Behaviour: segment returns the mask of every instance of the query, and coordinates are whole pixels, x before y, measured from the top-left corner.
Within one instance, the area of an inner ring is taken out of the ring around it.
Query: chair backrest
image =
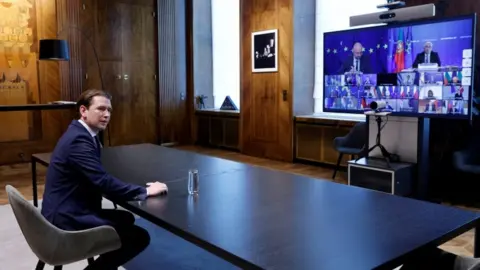
[[[49,221],[45,219],[38,209],[30,203],[21,195],[19,191],[12,186],[8,185],[6,187],[6,191],[8,195],[8,199],[18,224],[28,244],[33,252],[39,259],[48,264],[49,264],[55,255],[56,246],[60,238],[61,230],[52,225]]]
[[[367,123],[365,122],[357,122],[359,123],[355,124],[347,135],[345,139],[345,146],[347,146],[353,148],[361,148],[367,145]]]

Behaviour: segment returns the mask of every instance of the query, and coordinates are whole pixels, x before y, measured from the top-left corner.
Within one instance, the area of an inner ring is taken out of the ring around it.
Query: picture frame
[[[254,32],[252,32],[252,38],[251,36],[252,44],[252,52],[251,50],[252,58],[252,72],[256,73],[259,72],[278,72],[278,29],[273,29],[269,30]]]

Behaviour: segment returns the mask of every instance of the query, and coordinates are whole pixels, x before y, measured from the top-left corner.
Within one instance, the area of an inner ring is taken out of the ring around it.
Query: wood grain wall
[[[187,13],[192,14],[187,10],[193,6],[185,0],[163,0],[158,2],[158,10],[159,18],[158,23],[159,47],[159,87],[160,91],[159,102],[159,116],[158,123],[160,131],[159,138],[159,143],[183,143],[191,141],[191,124],[193,100],[191,92],[193,91],[192,76],[187,75],[187,70],[192,71],[192,63],[187,59],[187,50],[191,50],[191,32],[186,32],[187,28],[191,31],[191,25],[192,21],[186,17]],[[187,45],[187,37],[189,42]],[[190,57],[192,53],[188,53]]]
[[[187,67],[187,49],[186,15],[192,7],[191,1],[123,0],[35,0],[35,20],[36,38],[32,49],[34,53],[38,53],[38,40],[44,38],[55,38],[59,31],[59,38],[68,40],[71,56],[70,61],[66,62],[34,61],[38,66],[38,92],[33,95],[35,103],[46,103],[57,100],[75,100],[82,91],[91,88],[102,88],[99,69],[96,62],[93,47],[97,51],[105,90],[113,95],[112,104],[114,108],[110,128],[105,137],[107,144],[116,145],[142,143],[189,142],[191,137],[190,128],[193,115],[193,97],[186,89],[194,89],[187,75],[187,68],[191,69],[192,63]],[[0,142],[0,164],[21,162],[20,154],[27,160],[31,153],[51,151],[58,139],[75,116],[76,112],[44,111],[42,112],[27,112],[29,124],[29,138],[20,140],[17,135],[15,141]],[[3,134],[9,129],[2,129]]]
[[[292,36],[292,20],[293,8],[291,0],[243,0],[241,4],[241,107],[241,151],[246,154],[280,160],[293,161],[293,149],[292,132],[293,128],[292,97]],[[252,32],[267,30],[278,29],[278,39],[275,48],[275,52],[278,56],[278,72],[260,73],[252,73]]]

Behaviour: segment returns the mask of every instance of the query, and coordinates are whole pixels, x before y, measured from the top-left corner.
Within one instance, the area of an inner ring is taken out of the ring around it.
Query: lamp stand
[[[97,66],[98,68],[101,85],[103,91],[105,91],[105,87],[101,68],[97,51],[95,47],[95,46],[91,40],[79,27],[73,26],[68,26],[57,33],[57,38],[61,37],[60,36],[65,30],[70,29],[74,29],[78,31],[88,43],[90,43],[91,47],[92,47]],[[108,138],[108,146],[111,146],[111,144],[110,125],[107,126]],[[104,136],[103,132],[100,132],[99,136],[100,141],[104,144]]]

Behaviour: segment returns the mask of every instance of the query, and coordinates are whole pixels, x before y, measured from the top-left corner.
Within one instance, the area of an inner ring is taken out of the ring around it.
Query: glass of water
[[[190,169],[188,175],[188,193],[192,195],[197,194],[198,194],[199,190],[199,179],[198,170],[194,169]]]

